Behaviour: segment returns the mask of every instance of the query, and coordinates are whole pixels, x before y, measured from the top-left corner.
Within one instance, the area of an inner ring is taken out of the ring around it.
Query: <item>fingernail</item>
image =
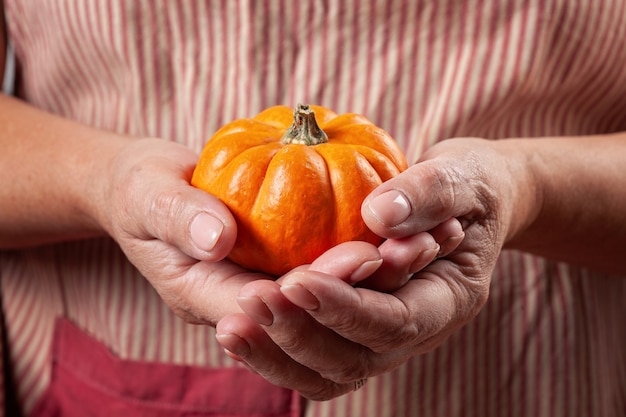
[[[230,356],[237,360],[241,360],[246,357],[250,355],[251,349],[249,345],[246,340],[235,334],[229,333],[231,334],[217,334],[216,338],[220,345],[229,352],[235,355],[236,357]]]
[[[306,310],[316,310],[319,306],[319,302],[317,298],[307,289],[300,285],[284,285],[286,286],[281,286],[280,290],[286,298],[294,304]]]
[[[440,245],[440,250],[438,256],[446,255],[453,251],[462,241],[466,235],[463,232],[462,234],[445,239]]]
[[[365,262],[355,269],[350,276],[349,282],[354,283],[358,282],[367,278],[375,272],[383,263],[383,259],[374,260]]]
[[[238,297],[238,304],[248,316],[258,323],[262,325],[268,326],[272,325],[274,318],[272,313],[265,303],[258,297]]]
[[[190,232],[193,243],[200,249],[206,251],[211,251],[216,245],[224,229],[224,224],[215,217],[207,213],[201,212],[194,218],[190,226]]]
[[[396,190],[390,190],[374,198],[369,204],[369,209],[376,218],[386,226],[390,227],[398,225],[407,219],[411,212],[411,207],[408,200],[404,194]]]
[[[419,271],[431,262],[436,258],[440,251],[440,246],[436,245],[435,247],[421,252],[413,262],[409,268],[409,273],[413,274]]]

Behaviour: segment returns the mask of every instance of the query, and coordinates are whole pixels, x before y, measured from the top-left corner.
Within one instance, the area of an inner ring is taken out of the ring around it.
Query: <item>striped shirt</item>
[[[619,0],[348,0],[295,2],[290,0],[184,1],[156,0],[5,0],[8,30],[15,49],[18,73],[16,93],[35,106],[99,128],[140,136],[161,137],[200,150],[211,133],[232,119],[251,116],[273,104],[318,103],[339,112],[360,112],[393,135],[413,162],[423,150],[446,138],[468,136],[491,138],[578,135],[626,130],[626,3]],[[477,317],[432,353],[415,357],[393,372],[371,379],[360,391],[326,402],[307,402],[301,412],[308,417],[362,416],[623,416],[626,412],[626,280],[515,251],[503,251],[494,271],[489,302]],[[123,359],[225,368],[241,366],[224,355],[212,328],[188,325],[174,315],[111,239],[104,238],[0,253],[2,306],[16,399],[26,413],[32,411],[51,381],[51,347],[55,318],[66,317]]]

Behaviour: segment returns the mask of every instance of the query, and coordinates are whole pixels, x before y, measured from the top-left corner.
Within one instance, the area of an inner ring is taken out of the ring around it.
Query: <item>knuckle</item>
[[[371,333],[377,335],[367,344],[375,354],[383,354],[396,351],[415,344],[415,341],[422,335],[415,321],[411,316],[409,309],[401,305],[391,303],[385,307],[389,312],[389,317],[396,317],[393,326],[386,323],[381,323],[376,325],[376,331]]]
[[[429,206],[429,216],[438,219],[442,219],[450,217],[449,212],[454,205],[456,201],[457,190],[459,186],[459,174],[454,167],[446,164],[424,164],[419,167],[419,177],[427,184],[424,192],[427,197],[427,201],[430,201]],[[417,164],[414,169],[418,169]]]
[[[325,381],[313,390],[300,391],[300,394],[309,400],[314,401],[327,401],[337,397],[345,393],[347,390],[336,383],[328,380],[323,380]]]
[[[334,382],[338,384],[346,384],[370,376],[371,370],[370,372],[371,362],[370,353],[367,349],[363,348],[349,361],[347,361],[340,366],[335,368],[320,372],[323,378]]]
[[[184,302],[179,296],[174,296],[170,292],[159,294],[165,303],[174,314],[187,323],[196,325],[199,324],[207,324],[207,320],[203,316],[202,312],[192,306],[190,302]]]
[[[394,352],[414,344],[418,338],[417,326],[413,324],[405,327],[398,332],[391,335],[384,341],[378,343],[371,347],[373,352],[379,354],[384,354]],[[419,332],[420,336],[423,332]]]
[[[302,356],[306,354],[310,348],[305,341],[306,338],[302,336],[300,332],[296,331],[297,332],[286,332],[280,335],[276,335],[275,339],[279,344],[282,350],[286,352],[291,356],[297,357]]]
[[[156,195],[152,201],[150,207],[150,213],[158,216],[158,218],[165,219],[168,221],[172,221],[178,218],[182,213],[185,203],[182,193],[178,190],[170,190],[166,189]]]
[[[351,311],[360,311],[365,308],[377,311],[385,311],[384,316],[372,317],[364,323],[363,317],[357,314],[351,314],[337,315],[332,319],[325,321],[326,325],[342,335],[358,335],[359,343],[366,348],[359,352],[361,362],[367,363],[373,354],[382,354],[399,350],[414,344],[417,339],[422,337],[422,333],[408,306],[394,298],[385,297],[379,300],[368,300],[373,304],[368,306],[360,305],[354,307]],[[355,380],[368,375],[354,375],[349,372],[345,372],[349,380]]]
[[[353,334],[358,333],[362,331],[362,320],[357,314],[350,313],[346,314],[336,314],[327,318],[324,323],[328,327],[334,330],[340,334]],[[359,311],[361,307],[357,307],[350,310],[354,311]]]
[[[458,291],[461,295],[456,298],[460,300],[457,304],[459,311],[464,311],[466,316],[469,318],[474,318],[486,303],[489,296],[489,289],[488,278],[475,278],[471,279],[467,278],[466,282],[462,283],[462,287]]]
[[[190,308],[186,308],[181,306],[170,306],[170,309],[180,318],[188,324],[196,325],[207,324],[206,320],[203,319]]]

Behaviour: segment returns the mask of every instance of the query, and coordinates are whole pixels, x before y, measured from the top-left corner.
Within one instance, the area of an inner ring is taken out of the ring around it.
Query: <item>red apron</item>
[[[47,416],[86,416],[205,417],[242,417],[247,416],[296,417],[300,415],[301,401],[296,392],[272,385],[256,374],[241,368],[226,368],[218,369],[124,360],[117,357],[102,344],[79,329],[67,319],[59,319],[56,324],[53,344],[51,385],[30,415],[34,417]]]

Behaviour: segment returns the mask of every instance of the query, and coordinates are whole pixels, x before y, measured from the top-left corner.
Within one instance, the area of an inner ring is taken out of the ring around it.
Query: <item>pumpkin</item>
[[[205,145],[192,176],[191,184],[216,196],[228,206],[237,221],[238,230],[236,243],[229,256],[231,260],[249,269],[279,276],[298,266],[310,263],[325,251],[343,241],[362,240],[378,245],[383,240],[367,228],[362,219],[360,208],[364,199],[375,187],[407,168],[407,163],[399,147],[389,134],[359,114],[339,114],[320,106],[298,105],[295,111],[285,106],[276,106],[266,109],[253,118],[236,120],[220,128]]]

